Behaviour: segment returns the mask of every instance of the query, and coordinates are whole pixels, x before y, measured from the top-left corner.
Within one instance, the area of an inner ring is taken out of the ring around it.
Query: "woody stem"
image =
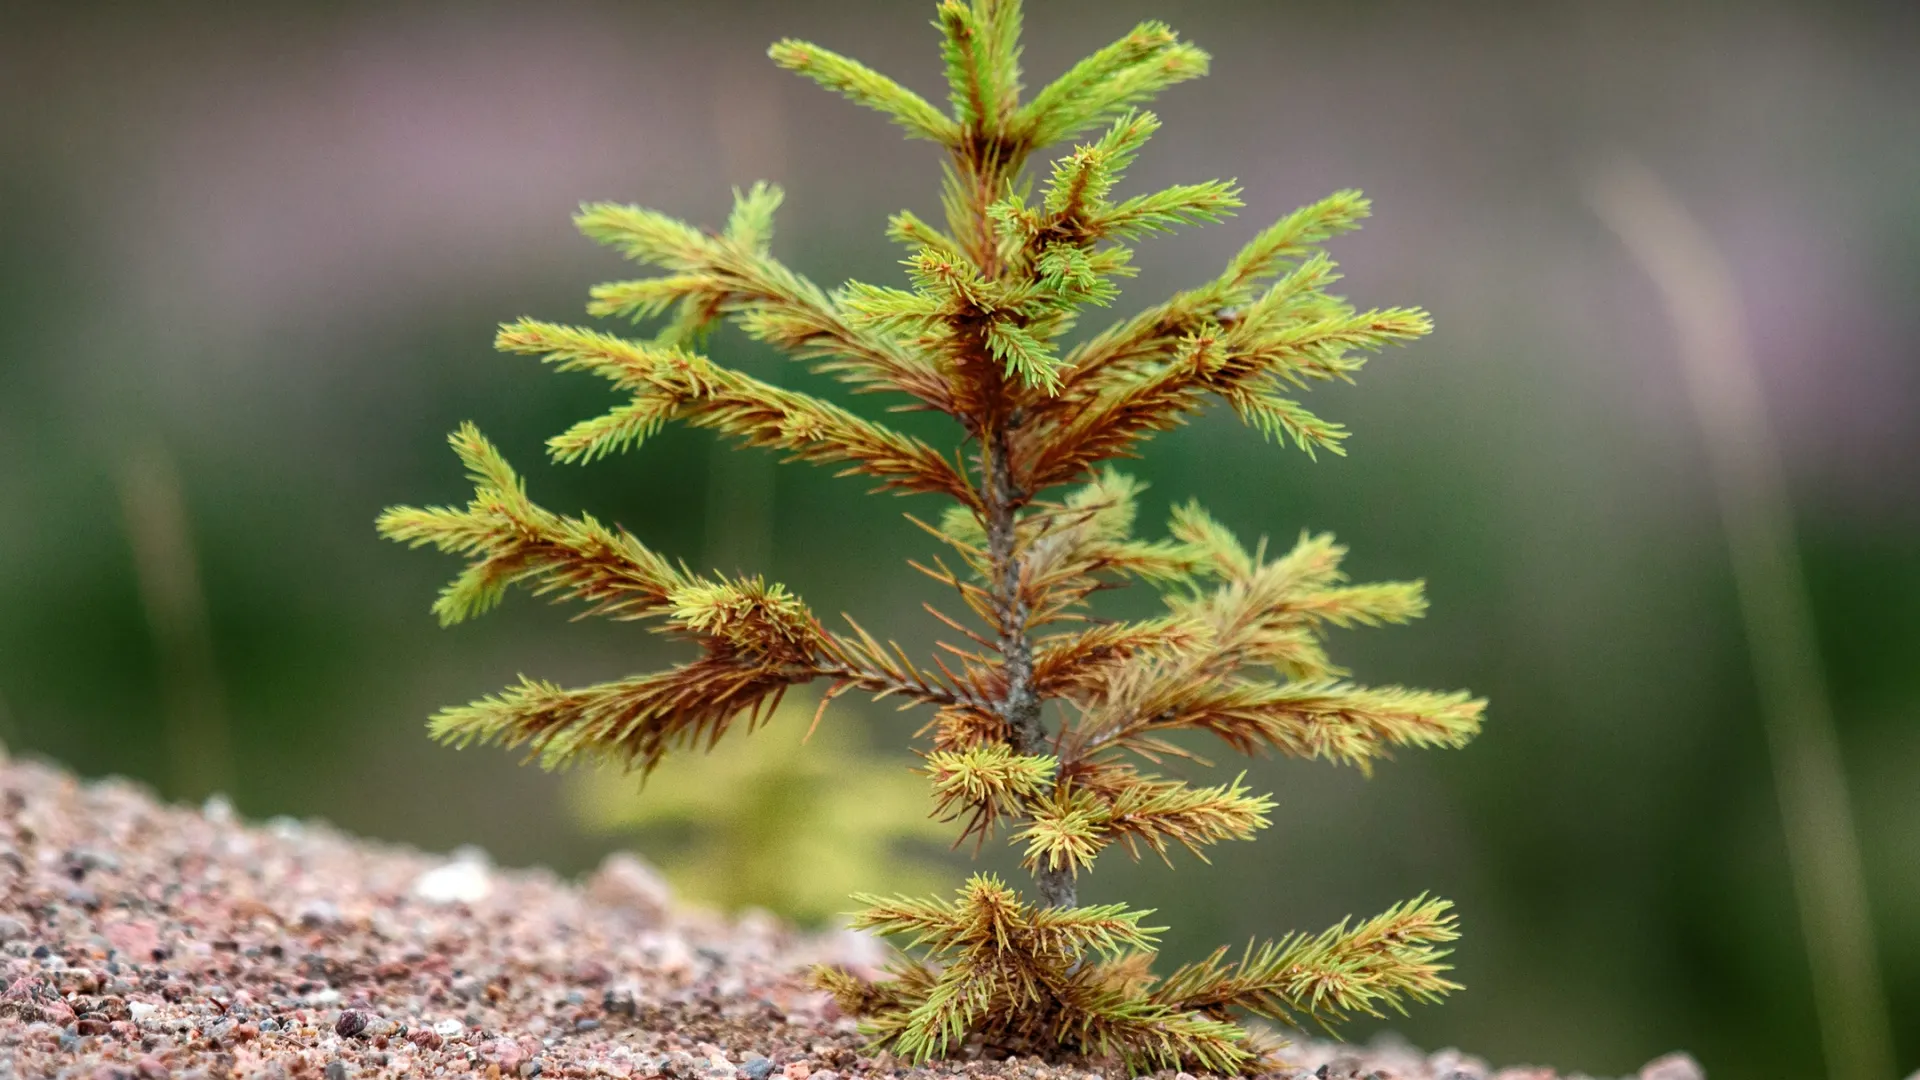
[[[999,644],[1007,688],[997,710],[1008,726],[1012,748],[1023,756],[1046,752],[1047,733],[1041,719],[1042,701],[1034,687],[1032,643],[1027,630],[1029,612],[1021,587],[1023,560],[1016,543],[1016,509],[1025,497],[1014,484],[1006,425],[995,423],[985,437],[985,492],[987,540],[1001,630]],[[1076,883],[1070,868],[1042,868],[1035,872],[1036,885],[1046,905],[1056,908],[1076,906]]]

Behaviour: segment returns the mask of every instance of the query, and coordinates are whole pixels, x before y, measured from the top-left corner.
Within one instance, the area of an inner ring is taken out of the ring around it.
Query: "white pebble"
[[[452,860],[423,874],[414,882],[412,893],[416,898],[431,903],[474,903],[486,898],[494,887],[487,858],[483,852],[471,847],[456,851]]]
[[[128,1008],[131,1019],[137,1023],[142,1022],[152,1017],[157,1011],[157,1006],[149,1002],[128,1002]]]
[[[1690,1056],[1684,1053],[1675,1052],[1664,1056],[1645,1065],[1640,1072],[1640,1080],[1705,1080],[1705,1070]]]

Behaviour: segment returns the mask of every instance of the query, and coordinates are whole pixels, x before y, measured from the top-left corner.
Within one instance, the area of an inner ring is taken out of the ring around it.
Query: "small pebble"
[[[362,1033],[367,1027],[367,1016],[355,1010],[349,1009],[341,1012],[334,1026],[335,1033],[343,1037],[353,1037]]]
[[[671,889],[657,870],[633,854],[625,852],[617,852],[607,856],[587,884],[587,893],[590,899],[609,906],[631,909],[653,916],[664,915],[672,903]]]
[[[296,911],[296,918],[300,925],[307,928],[323,928],[339,923],[341,916],[337,906],[324,899],[309,900]]]
[[[750,1080],[765,1080],[774,1068],[773,1062],[768,1058],[758,1055],[754,1055],[746,1060],[742,1065],[740,1071]]]
[[[348,1080],[350,1073],[346,1064],[342,1061],[335,1059],[327,1064],[325,1071],[326,1080]]]
[[[10,916],[0,916],[0,942],[13,941],[25,937],[30,933],[30,929],[24,921]]]
[[[592,986],[604,984],[613,976],[611,970],[597,960],[590,958],[573,964],[568,973],[569,978],[577,982]]]
[[[1691,1056],[1684,1053],[1671,1053],[1644,1065],[1639,1074],[1640,1080],[1705,1080],[1706,1075],[1702,1067]]]
[[[76,849],[67,853],[67,861],[70,867],[74,867],[86,872],[97,870],[116,873],[120,867],[120,860],[111,854],[89,849]]]
[[[487,857],[479,849],[468,847],[455,852],[453,860],[421,875],[414,883],[412,891],[415,898],[434,904],[477,903],[492,893],[493,882]]]

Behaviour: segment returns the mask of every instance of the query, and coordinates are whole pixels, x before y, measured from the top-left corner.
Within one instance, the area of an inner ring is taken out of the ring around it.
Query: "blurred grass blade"
[[[1655,283],[1675,325],[1680,366],[1702,434],[1723,521],[1775,778],[1830,1080],[1878,1080],[1895,1075],[1889,1014],[1877,966],[1871,916],[1843,761],[1824,678],[1777,444],[1771,431],[1731,274],[1706,232],[1651,171],[1625,160],[1602,172],[1590,192],[1595,208]]]
[[[5,758],[5,750],[19,747],[19,730],[4,694],[0,694],[0,760]]]
[[[173,458],[159,443],[128,453],[119,464],[118,485],[125,525],[132,550],[141,597],[153,637],[165,709],[170,793],[176,797],[197,799],[231,789],[233,770],[223,697],[208,614],[180,480]]]

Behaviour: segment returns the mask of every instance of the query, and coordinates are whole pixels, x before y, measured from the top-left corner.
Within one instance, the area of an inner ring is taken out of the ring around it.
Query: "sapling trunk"
[[[1002,612],[1003,630],[998,642],[1007,686],[998,709],[1012,735],[1008,743],[1018,755],[1042,756],[1048,747],[1042,713],[1043,704],[1033,687],[1032,645],[1027,629],[1029,612],[1020,587],[1023,560],[1016,548],[1015,523],[1022,496],[1012,481],[1007,431],[1009,420],[991,427],[984,458],[982,485],[986,510],[990,565],[994,566],[994,604]],[[1036,868],[1033,874],[1037,889],[1048,908],[1071,908],[1076,902],[1076,879],[1070,867],[1048,865]]]

